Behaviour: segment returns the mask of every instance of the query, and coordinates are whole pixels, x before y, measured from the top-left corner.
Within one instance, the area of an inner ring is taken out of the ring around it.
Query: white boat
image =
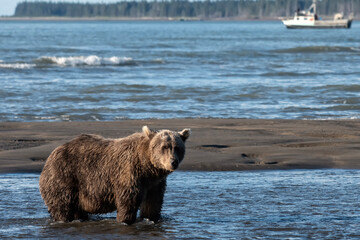
[[[317,15],[316,10],[316,0],[313,0],[313,2],[311,6],[310,6],[308,10],[301,10],[303,11],[298,10],[295,12],[295,16],[292,18],[282,19],[282,21],[287,28],[351,28],[352,18],[351,16],[349,19],[344,19],[343,14],[339,13],[335,14],[333,20],[323,20]]]

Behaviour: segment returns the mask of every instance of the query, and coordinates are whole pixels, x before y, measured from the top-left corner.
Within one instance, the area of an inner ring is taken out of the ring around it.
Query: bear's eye
[[[171,147],[167,145],[166,145],[164,147],[163,145],[163,150],[167,150]]]

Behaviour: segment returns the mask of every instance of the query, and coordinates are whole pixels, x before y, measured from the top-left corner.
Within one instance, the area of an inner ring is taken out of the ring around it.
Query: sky
[[[23,0],[0,0],[0,16],[10,16],[14,14],[17,3],[25,1]],[[85,2],[94,3],[102,3],[100,2],[106,3],[115,2],[119,2],[119,0],[61,0],[61,2],[80,2],[87,3]],[[59,2],[57,1],[51,1],[54,2]],[[32,0],[28,0],[29,2]],[[50,0],[46,0],[44,1],[48,1]]]

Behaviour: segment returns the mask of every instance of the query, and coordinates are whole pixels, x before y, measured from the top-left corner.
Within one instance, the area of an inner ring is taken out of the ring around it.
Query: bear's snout
[[[176,160],[173,160],[171,164],[171,165],[174,171],[175,170],[178,168],[179,164],[180,163]]]

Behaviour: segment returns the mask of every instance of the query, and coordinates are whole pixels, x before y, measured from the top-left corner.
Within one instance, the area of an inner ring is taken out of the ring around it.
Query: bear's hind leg
[[[61,206],[61,205],[58,207],[49,209],[49,212],[51,216],[55,221],[70,222],[74,220],[88,220],[89,218],[87,213],[79,209],[74,210],[73,208],[69,208],[66,206]]]
[[[76,193],[75,189],[68,189],[65,187],[62,188],[54,189],[53,188],[51,193],[44,194],[52,197],[48,198],[50,199],[44,198],[45,202],[48,207],[48,210],[52,218],[56,221],[70,222],[71,221],[82,218],[87,217],[86,213],[79,209],[79,204],[78,197]],[[52,196],[53,196],[58,196],[55,201]]]
[[[69,222],[74,220],[74,211],[68,208],[68,206],[62,205],[56,205],[58,206],[49,207],[48,210],[50,214],[54,221]]]
[[[65,204],[60,204],[54,207],[49,207],[49,212],[52,218],[56,221],[70,222],[74,220],[87,220],[89,219],[88,214],[84,211],[80,209],[77,208],[76,203],[74,203],[69,205]]]

